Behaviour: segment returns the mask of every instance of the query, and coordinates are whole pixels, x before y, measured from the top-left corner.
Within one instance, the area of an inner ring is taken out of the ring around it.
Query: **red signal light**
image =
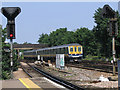
[[[13,34],[10,34],[10,37],[13,37]]]

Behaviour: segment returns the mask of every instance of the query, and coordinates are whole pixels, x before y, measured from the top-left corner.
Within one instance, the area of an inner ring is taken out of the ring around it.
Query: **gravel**
[[[118,86],[118,81],[107,81],[101,82],[98,80],[101,75],[103,75],[103,77],[108,78],[108,77],[112,77],[112,74],[110,73],[101,72],[92,70],[88,70],[79,68],[71,67],[65,67],[65,68],[64,70],[60,70],[52,67],[48,67],[46,66],[45,65],[44,70],[54,75],[55,76],[61,77],[62,78],[68,81],[77,85],[84,86],[82,87],[89,88],[117,88]]]

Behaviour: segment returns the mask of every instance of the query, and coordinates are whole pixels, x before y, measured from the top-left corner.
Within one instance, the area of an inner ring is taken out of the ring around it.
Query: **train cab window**
[[[70,52],[73,52],[73,47],[70,47]]]
[[[82,51],[81,50],[81,47],[78,47],[78,52]]]
[[[76,53],[77,50],[77,49],[78,48],[74,47]]]

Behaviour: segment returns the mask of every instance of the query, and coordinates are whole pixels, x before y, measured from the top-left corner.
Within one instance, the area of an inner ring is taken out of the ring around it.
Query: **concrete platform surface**
[[[11,87],[11,89],[14,88],[18,88],[25,89],[26,88],[18,79],[14,79],[12,80],[2,80],[2,88],[10,89]]]

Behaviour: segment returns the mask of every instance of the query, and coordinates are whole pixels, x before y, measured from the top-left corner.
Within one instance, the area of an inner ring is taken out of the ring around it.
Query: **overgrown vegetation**
[[[44,34],[44,33],[40,35],[40,37],[38,41],[40,43],[45,43],[49,45],[49,46],[53,46],[66,44],[73,43],[78,43],[82,45],[84,49],[83,48],[84,52],[84,57],[85,57],[89,55],[93,56],[94,57],[105,58],[103,57],[107,58],[111,58],[112,54],[112,39],[108,34],[107,27],[107,23],[108,19],[102,18],[100,15],[100,13],[102,9],[100,8],[96,10],[93,17],[96,24],[92,30],[88,30],[90,29],[84,27],[76,29],[73,33],[73,31],[67,31],[67,28],[60,28],[55,31],[54,31],[49,34]],[[116,57],[120,59],[120,32],[117,37],[116,38]],[[120,17],[117,11],[118,17],[118,27],[119,33],[120,31]]]
[[[2,60],[0,61],[1,67],[1,72],[2,70],[0,79],[10,79],[11,66],[10,65],[10,52],[5,52],[4,48],[5,50],[5,46],[6,47],[10,48],[10,44],[9,43],[7,44],[5,43],[6,37],[6,28],[2,29],[2,25],[0,29],[1,31],[2,38],[1,42],[2,40],[1,47],[2,45],[1,53],[2,51],[1,57],[2,55]],[[13,56],[13,61],[14,65],[13,63],[13,69],[14,71],[18,69],[18,65],[17,56],[15,50],[13,52],[14,58]]]

